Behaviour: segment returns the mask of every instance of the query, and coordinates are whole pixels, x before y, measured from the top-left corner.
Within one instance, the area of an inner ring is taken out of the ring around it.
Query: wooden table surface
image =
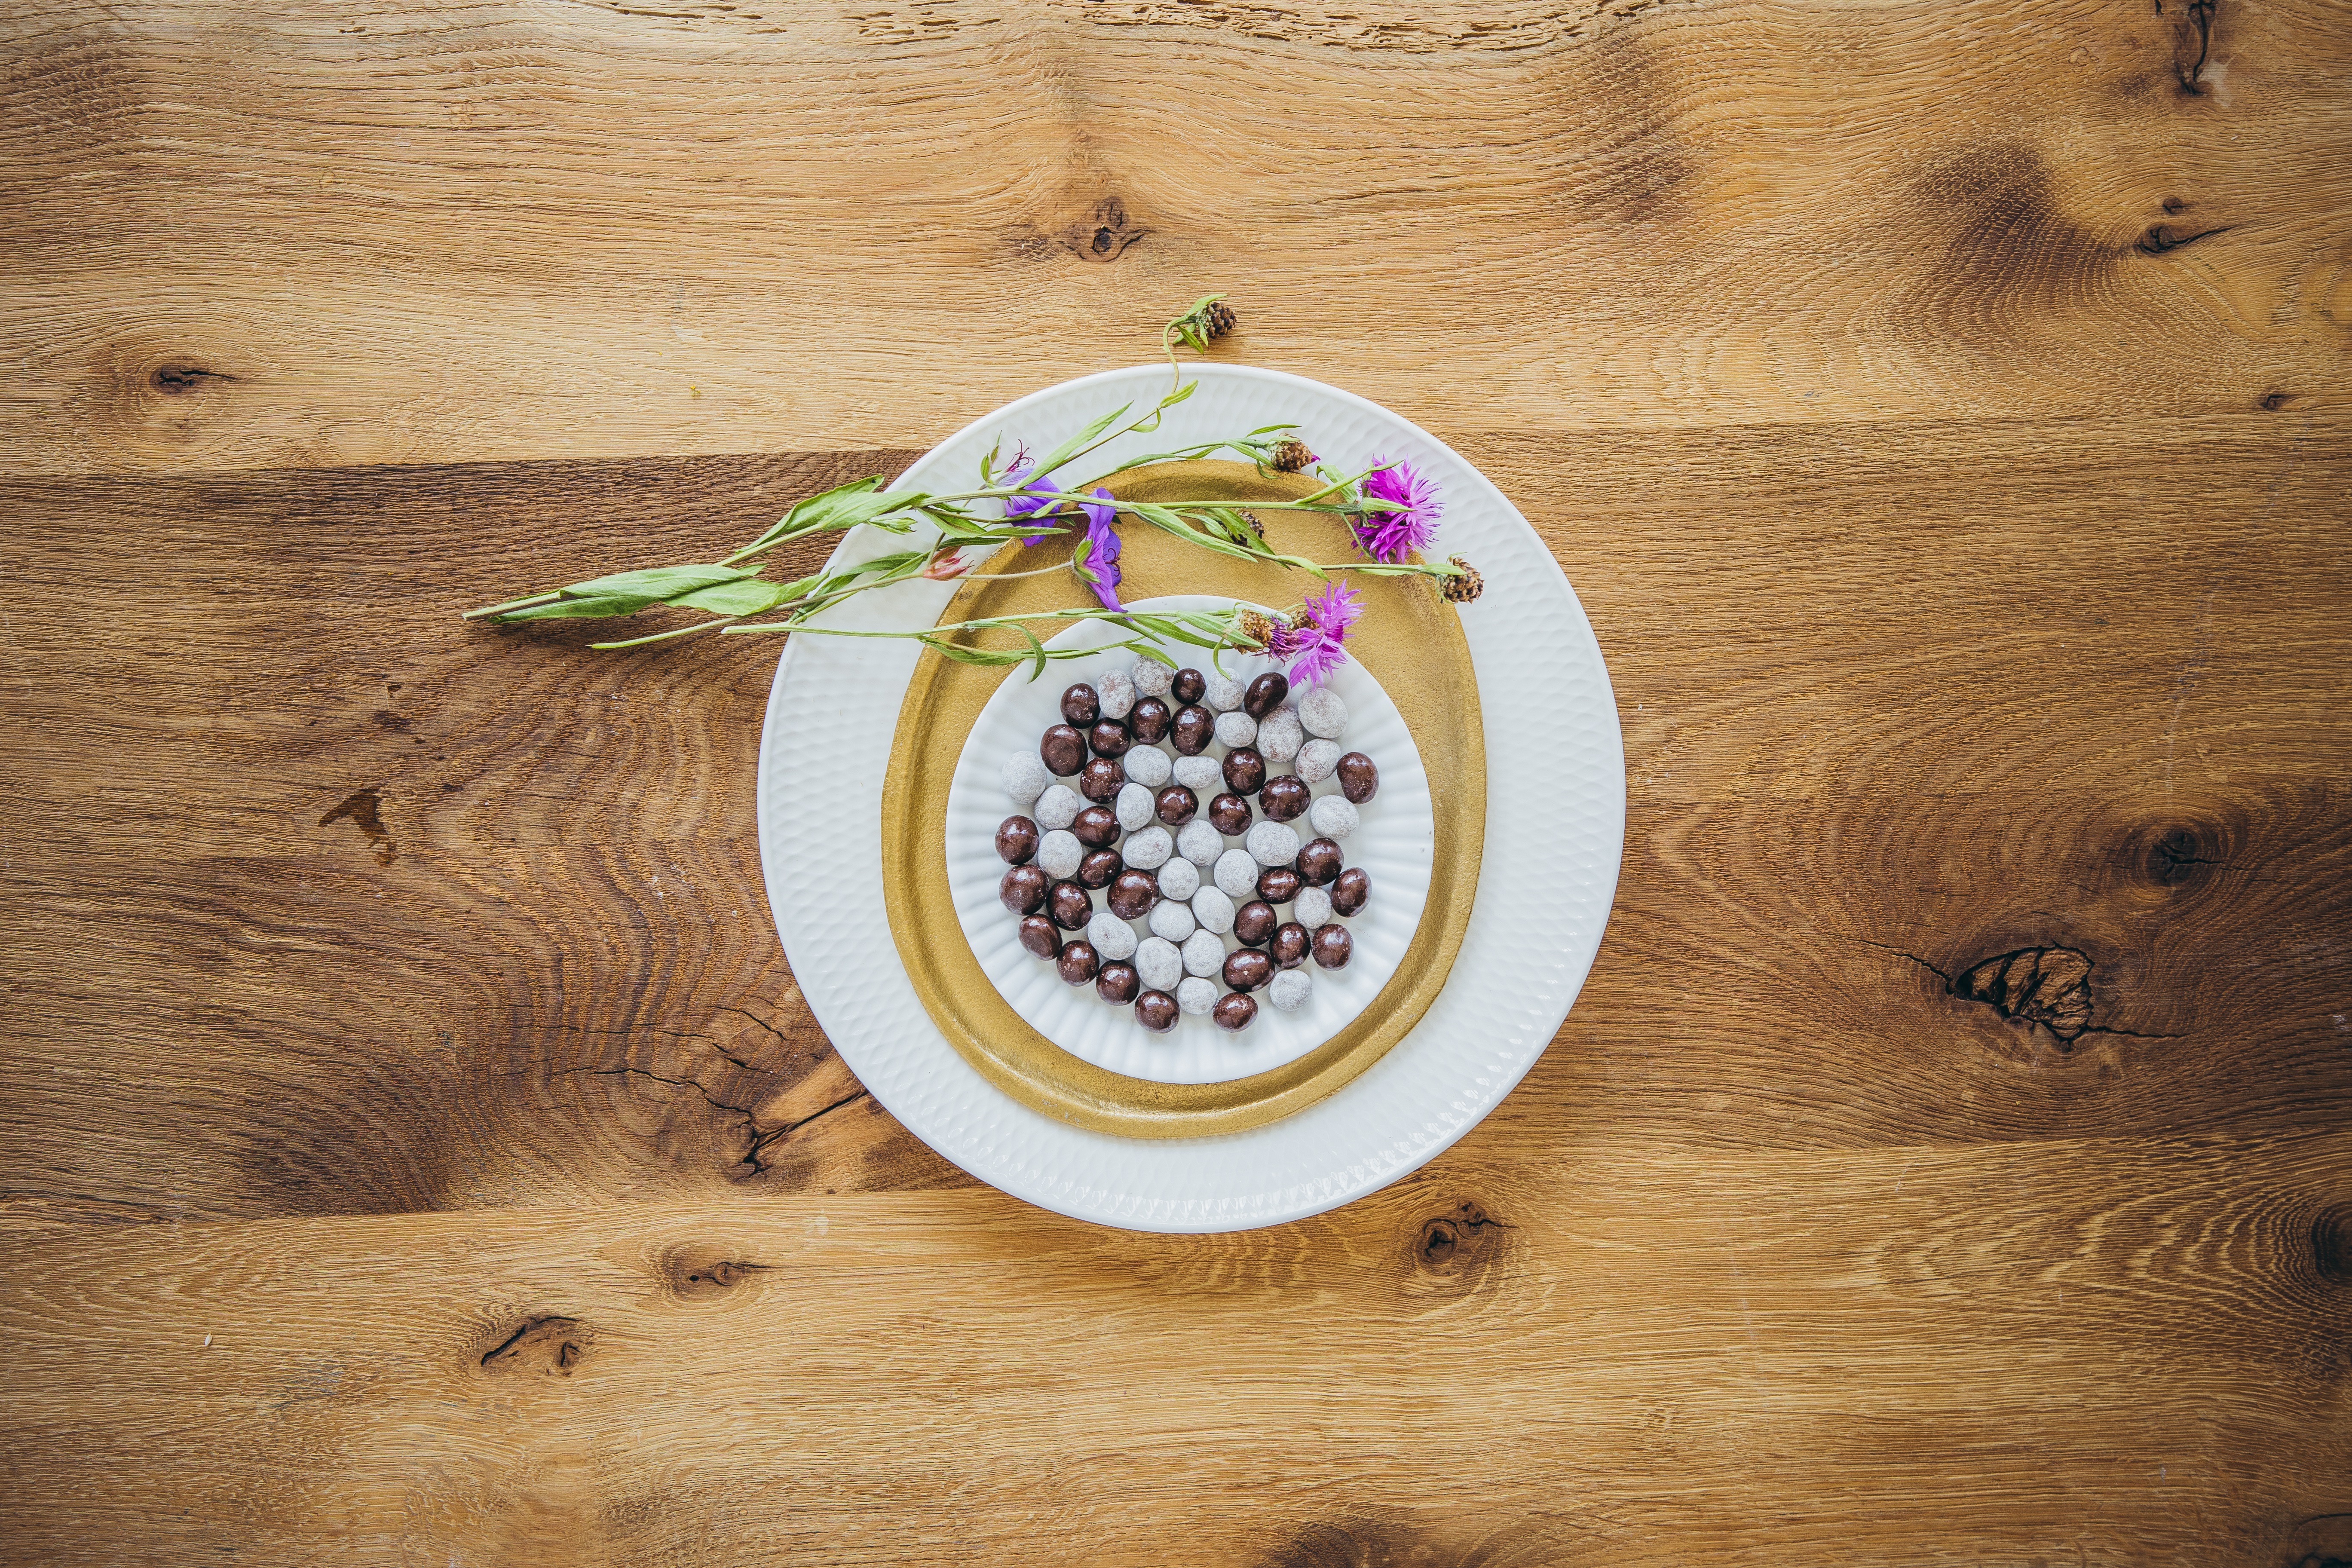
[[[2340,0],[1376,3],[1306,0],[582,0],[417,8],[16,0],[0,11],[0,869],[6,899],[1,1554],[16,1563],[2252,1564],[2352,1562],[2352,740],[2345,719],[2352,471],[2352,23]],[[1598,966],[1558,1040],[1496,1113],[1426,1170],[1336,1214],[1251,1235],[1165,1239],[1068,1223],[977,1184],[901,1131],[834,1055],[780,954],[757,872],[751,766],[776,645],[747,638],[597,656],[579,630],[499,637],[456,616],[502,593],[716,550],[821,485],[894,468],[976,415],[1044,384],[1147,357],[1162,318],[1222,287],[1244,322],[1216,351],[1376,396],[1480,463],[1534,520],[1585,600],[1617,683],[1631,792],[1623,879]]]

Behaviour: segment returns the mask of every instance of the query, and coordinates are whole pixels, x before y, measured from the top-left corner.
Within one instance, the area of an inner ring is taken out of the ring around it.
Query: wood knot
[[[2148,879],[2164,888],[2177,888],[2207,879],[2213,868],[2224,864],[2218,851],[2221,847],[2209,841],[2208,835],[2194,826],[2180,825],[2160,830],[2150,838],[2142,864]]]
[[[565,1317],[550,1316],[529,1320],[479,1359],[484,1371],[505,1375],[534,1373],[569,1377],[585,1357],[593,1343],[593,1335],[583,1321]]]
[[[662,1260],[662,1272],[672,1293],[681,1300],[711,1300],[722,1298],[772,1266],[727,1258],[717,1247],[702,1245],[688,1245],[672,1248]]]
[[[2310,1240],[2315,1269],[2322,1282],[2331,1286],[2352,1284],[2352,1204],[2335,1205],[2322,1212],[2311,1224]]]
[[[1414,1268],[1421,1276],[1435,1279],[1458,1279],[1482,1267],[1500,1247],[1500,1232],[1509,1227],[1487,1215],[1478,1204],[1467,1200],[1452,1208],[1421,1222],[1414,1243]]]
[[[2273,390],[2263,395],[2258,400],[2258,406],[2264,411],[2275,412],[2288,407],[2293,401],[2294,395],[2281,390]]]
[[[2020,949],[1983,960],[1948,983],[1951,995],[1992,1006],[2002,1017],[2045,1028],[2063,1047],[2069,1047],[2092,1026],[2093,1004],[2087,981],[2094,963],[2075,949],[2053,946]]]
[[[388,866],[397,858],[396,844],[382,821],[380,789],[370,787],[355,793],[322,816],[318,826],[324,827],[347,818],[365,835],[380,866]]]
[[[1120,199],[1109,196],[1097,203],[1090,218],[1065,229],[1058,239],[1063,247],[1088,262],[1108,263],[1114,260],[1149,231],[1131,222]]]
[[[159,365],[150,374],[149,384],[153,390],[165,396],[186,396],[201,391],[208,381],[235,382],[236,376],[191,363],[173,361]]]

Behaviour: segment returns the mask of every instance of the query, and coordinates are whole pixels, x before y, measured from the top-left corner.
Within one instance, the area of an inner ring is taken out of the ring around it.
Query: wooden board
[[[2299,1565],[2352,1561],[2352,830],[2345,658],[2352,30],[2326,5],[1564,5],[1512,11],[1111,0],[807,6],[674,1],[445,11],[22,4],[0,17],[0,999],[3,1561],[1428,1564],[1796,1563]],[[1592,614],[1621,700],[1631,805],[1625,874],[1601,962],[1559,1039],[1495,1116],[1409,1183],[1321,1219],[1234,1238],[1152,1239],[1064,1223],[971,1183],[864,1096],[800,1000],[760,890],[750,785],[773,646],[722,640],[600,657],[581,627],[498,635],[455,617],[503,593],[725,546],[823,485],[898,465],[971,416],[1049,380],[1145,357],[1159,320],[1214,287],[1234,288],[1244,325],[1219,352],[1364,390],[1455,443],[1535,519]]]

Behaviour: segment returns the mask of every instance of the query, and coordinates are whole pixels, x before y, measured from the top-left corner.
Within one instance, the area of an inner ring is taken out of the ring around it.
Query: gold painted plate
[[[1239,1131],[1304,1109],[1360,1074],[1410,1031],[1438,995],[1458,952],[1478,883],[1486,811],[1485,747],[1475,678],[1457,612],[1424,580],[1352,577],[1367,608],[1348,647],[1387,691],[1409,727],[1429,780],[1435,834],[1428,900],[1403,961],[1363,1013],[1323,1045],[1283,1067],[1246,1078],[1209,1084],[1161,1084],[1104,1070],[1060,1049],[1022,1020],[986,975],[957,921],[947,880],[944,838],[948,792],[967,733],[1006,672],[924,653],[901,705],[881,807],[883,891],[895,943],[918,995],[948,1042],[985,1078],[1022,1103],[1087,1129],[1139,1138],[1189,1138]],[[1294,572],[1205,552],[1129,519],[1120,529],[1124,597],[1194,592],[1276,606],[1293,604],[1315,581]],[[1317,488],[1314,481],[1233,461],[1151,464],[1103,481],[1117,500],[1293,500]],[[1068,573],[967,581],[940,617],[951,622],[1066,607],[1084,590]],[[1276,549],[1324,562],[1348,561],[1356,548],[1345,521],[1330,513],[1268,512],[1267,541]],[[997,551],[982,570],[998,575],[1066,563],[1073,542],[1064,538]],[[1072,622],[1034,626],[1046,638]]]

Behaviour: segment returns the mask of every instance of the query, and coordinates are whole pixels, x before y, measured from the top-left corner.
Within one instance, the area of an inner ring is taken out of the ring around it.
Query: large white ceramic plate
[[[1305,1005],[1287,1014],[1261,1000],[1256,1021],[1247,1031],[1229,1035],[1205,1016],[1183,1016],[1168,1035],[1155,1035],[1136,1023],[1131,1007],[1105,1005],[1090,985],[1073,987],[1018,944],[1018,924],[998,898],[1004,866],[992,848],[995,828],[1014,809],[998,782],[1002,762],[1012,752],[1034,750],[1045,729],[1061,721],[1058,696],[1068,683],[1115,664],[1126,668],[1135,657],[1124,652],[1116,658],[1054,665],[1034,681],[1024,668],[1007,676],[982,710],[959,759],[947,800],[946,860],[954,909],[981,966],[1017,1014],[1059,1047],[1108,1070],[1158,1082],[1185,1085],[1225,1081],[1275,1069],[1313,1050],[1358,1016],[1403,961],[1427,901],[1435,826],[1428,783],[1407,724],[1370,672],[1351,658],[1334,672],[1328,684],[1349,706],[1349,723],[1340,743],[1370,756],[1381,771],[1379,791],[1360,809],[1359,828],[1340,843],[1345,865],[1366,870],[1373,896],[1361,913],[1343,921],[1354,942],[1350,963],[1337,972],[1306,964],[1313,987]],[[1095,619],[1066,627],[1047,647],[1100,647],[1127,634]],[[1231,603],[1194,595],[1133,600],[1131,608],[1169,610],[1223,608]],[[1228,654],[1223,670],[1245,683],[1276,662]],[[1194,663],[1201,650],[1172,643],[1163,648],[1180,667]],[[1339,793],[1335,777],[1313,786],[1315,797]],[[1296,771],[1285,763],[1268,764],[1269,776]],[[1316,837],[1303,817],[1296,825],[1304,839]],[[1213,742],[1206,754],[1222,760],[1227,748]],[[1222,945],[1229,952],[1241,944],[1228,931]]]
[[[778,666],[762,738],[757,801],[769,900],[797,983],[829,1039],[874,1096],[929,1146],[982,1180],[1048,1209],[1111,1226],[1170,1232],[1217,1232],[1267,1225],[1330,1209],[1405,1175],[1464,1135],[1520,1079],[1559,1030],[1594,959],[1607,919],[1623,845],[1622,745],[1608,675],[1587,619],[1552,555],[1499,489],[1444,444],[1368,399],[1299,377],[1245,366],[1190,366],[1201,386],[1154,431],[1107,447],[1101,465],[1283,421],[1295,422],[1324,459],[1345,469],[1403,457],[1439,483],[1446,503],[1440,551],[1465,555],[1486,577],[1485,597],[1462,613],[1486,721],[1488,801],[1481,882],[1463,945],[1444,991],[1409,1036],[1346,1087],[1298,1113],[1242,1133],[1196,1140],[1134,1140],[1082,1131],[1019,1104],[967,1065],[933,1026],[898,960],[881,891],[879,803],[898,710],[919,653],[912,642],[793,636]],[[1102,373],[1023,397],[950,437],[899,476],[900,487],[947,489],[971,485],[980,457],[999,438],[1045,447],[1118,403],[1158,397],[1169,377],[1161,364]],[[847,627],[916,627],[934,622],[954,585],[915,581],[851,599],[832,618]],[[864,559],[905,542],[859,531],[844,540],[835,563]]]

